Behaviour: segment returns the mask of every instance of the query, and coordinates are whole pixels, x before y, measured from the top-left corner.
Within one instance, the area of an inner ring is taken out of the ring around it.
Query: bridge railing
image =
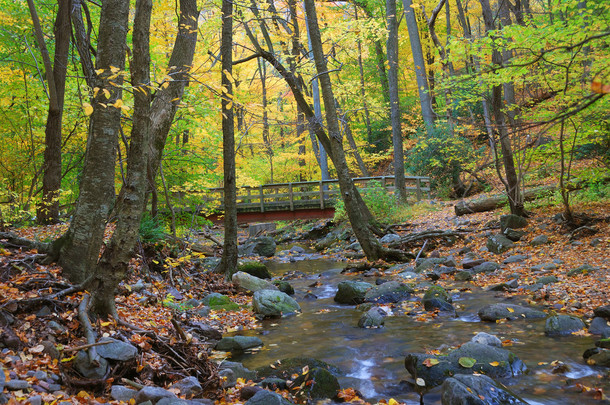
[[[281,211],[291,211],[309,209],[324,209],[333,207],[335,201],[339,195],[339,184],[337,178],[328,180],[281,183],[275,183],[256,186],[249,186],[239,187],[237,191],[237,206],[238,212],[258,212]],[[425,193],[429,198],[430,190],[430,178],[423,176],[405,176],[407,191],[415,194],[419,202]],[[358,189],[365,189],[374,184],[383,186],[387,191],[394,191],[394,176],[378,176],[376,177],[367,177],[353,178],[352,180]],[[225,209],[222,203],[224,196],[224,188],[210,188],[206,199],[211,202],[216,201],[220,210]]]

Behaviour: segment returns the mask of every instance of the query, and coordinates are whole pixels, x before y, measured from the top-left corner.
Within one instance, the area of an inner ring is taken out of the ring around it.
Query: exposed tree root
[[[406,236],[401,237],[399,241],[394,242],[389,245],[390,247],[395,248],[407,246],[419,241],[429,239],[433,239],[457,237],[462,237],[463,233],[464,234],[469,232],[466,230],[429,230],[421,232],[410,234]]]

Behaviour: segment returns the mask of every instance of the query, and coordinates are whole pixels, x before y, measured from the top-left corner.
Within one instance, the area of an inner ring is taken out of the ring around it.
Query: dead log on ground
[[[506,195],[498,195],[468,202],[464,201],[458,202],[454,207],[456,216],[460,216],[478,212],[484,212],[493,210],[508,204],[508,199]],[[534,200],[543,196],[549,192],[555,190],[555,186],[541,186],[528,190],[523,193],[523,198],[527,201]]]

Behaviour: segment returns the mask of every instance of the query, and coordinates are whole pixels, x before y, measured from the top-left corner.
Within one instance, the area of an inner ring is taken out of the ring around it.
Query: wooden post
[[[417,201],[421,201],[422,197],[421,186],[421,179],[422,178],[418,177],[416,179],[416,189]]]
[[[263,186],[261,185],[259,185],[259,190],[260,206],[260,210],[261,212],[265,212],[264,203],[264,199]]]
[[[289,191],[290,207],[290,211],[294,211],[294,200],[293,187],[292,183],[289,183],[288,186]]]
[[[325,207],[324,200],[324,189],[322,179],[319,183],[319,188],[320,188],[319,192],[320,198],[320,207],[323,211]]]

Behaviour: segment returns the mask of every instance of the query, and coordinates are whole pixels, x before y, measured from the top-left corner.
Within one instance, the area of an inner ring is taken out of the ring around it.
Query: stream
[[[374,284],[376,278],[364,278],[360,275],[344,275],[340,273],[346,264],[326,259],[307,260],[286,263],[270,260],[266,264],[274,277],[293,271],[304,272],[306,277],[288,280],[295,289],[294,297],[301,306],[302,314],[263,321],[262,328],[242,333],[259,336],[266,345],[259,351],[232,358],[251,369],[270,364],[277,360],[292,357],[313,357],[337,366],[343,374],[338,378],[342,388],[352,387],[360,391],[366,400],[373,403],[379,400],[392,398],[408,404],[419,404],[419,394],[412,391],[404,381],[410,377],[404,366],[404,357],[409,352],[422,352],[445,345],[454,346],[467,342],[479,331],[496,335],[502,340],[513,339],[513,345],[505,348],[516,354],[529,368],[529,374],[502,381],[511,391],[532,404],[601,404],[591,393],[583,393],[581,386],[602,388],[605,393],[610,392],[610,383],[607,370],[586,365],[582,358],[583,351],[594,346],[595,337],[574,336],[562,338],[549,338],[544,335],[544,319],[498,323],[481,323],[476,312],[485,305],[507,300],[497,293],[474,289],[452,294],[458,317],[440,316],[430,322],[416,321],[414,316],[394,311],[393,315],[386,318],[384,327],[377,329],[364,329],[357,326],[362,310],[353,306],[337,304],[333,300],[339,281],[359,278]],[[440,404],[440,388],[435,388],[424,396],[425,405]],[[556,360],[564,362],[570,371],[554,374],[550,363]],[[315,294],[318,299],[308,299],[304,296],[309,292]],[[467,284],[456,283],[455,288],[472,286]],[[522,303],[514,299],[506,302]]]

